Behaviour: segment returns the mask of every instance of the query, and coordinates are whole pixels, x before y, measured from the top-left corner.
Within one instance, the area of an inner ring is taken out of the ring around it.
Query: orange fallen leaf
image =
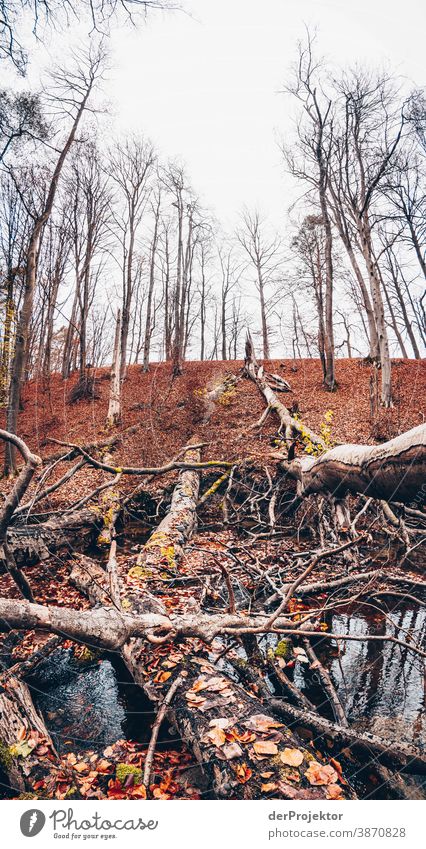
[[[79,762],[74,765],[74,769],[79,773],[81,773],[89,771],[89,767],[87,763],[83,762]]]
[[[139,784],[134,786],[131,788],[131,797],[134,798],[146,799],[147,797],[146,789],[144,785],[143,784]]]
[[[239,732],[235,729],[231,730],[227,733],[239,742],[246,743],[251,743],[256,739],[254,733],[249,731],[243,732]]]
[[[344,799],[343,791],[341,787],[334,783],[328,786],[326,792],[326,798],[334,800],[339,800]]]
[[[303,752],[298,749],[294,748],[286,748],[281,752],[280,758],[283,763],[287,765],[296,767],[300,765],[303,761],[304,757]]]
[[[341,766],[340,762],[333,758],[330,758],[330,763],[336,771],[342,784],[347,784],[347,783],[343,776],[342,766]]]
[[[274,782],[270,782],[261,785],[261,791],[265,793],[268,793],[273,791],[277,789],[277,784]]]
[[[165,683],[171,676],[171,672],[161,671],[159,671],[153,679],[155,683]]]
[[[305,776],[311,785],[328,785],[338,781],[338,775],[335,769],[329,765],[322,765],[316,761],[312,761],[308,769],[305,773]]]
[[[277,754],[278,750],[277,746],[274,742],[270,741],[264,741],[258,740],[253,744],[253,748],[256,754],[263,755],[273,755]]]
[[[218,727],[214,727],[205,734],[204,741],[212,744],[216,746],[220,747],[224,745],[226,741],[226,737],[225,733],[222,728]]]
[[[252,770],[248,767],[245,762],[240,764],[235,767],[235,773],[237,778],[240,783],[244,784],[248,782],[252,775]]]

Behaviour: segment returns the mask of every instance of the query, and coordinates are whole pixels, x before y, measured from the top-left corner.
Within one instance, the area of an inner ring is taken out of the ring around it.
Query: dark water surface
[[[93,750],[101,752],[106,746],[124,738],[148,744],[154,717],[149,701],[132,681],[122,662],[115,656],[83,662],[76,659],[71,650],[58,649],[40,665],[34,677],[29,681],[34,701],[41,711],[58,750],[62,752]],[[339,653],[328,639],[323,639],[315,645],[318,656],[329,670],[352,727],[373,731],[386,739],[414,741],[418,746],[426,746],[425,688],[423,659],[401,646],[383,641],[358,642],[354,641],[341,642]],[[398,610],[375,614],[361,608],[335,613],[328,621],[330,631],[350,635],[393,635],[405,641],[413,639],[420,644],[425,641],[426,613],[400,606]],[[325,716],[334,717],[314,673],[304,664],[296,663],[293,680],[320,709]],[[386,791],[372,787],[368,766],[363,770],[345,763],[345,768],[361,798],[387,798]],[[176,741],[170,736],[164,723],[160,745],[176,747]],[[423,779],[409,779],[423,798],[426,791]],[[269,637],[267,641],[271,646],[276,637]]]
[[[350,723],[383,734],[387,725],[392,738],[396,736],[393,731],[398,728],[398,736],[426,744],[425,687],[424,660],[407,649],[391,642],[379,641],[362,642],[350,641],[340,643],[340,654],[331,649],[329,641],[325,640],[315,649],[329,670]],[[425,643],[426,611],[400,607],[389,612],[373,614],[365,612],[359,605],[356,611],[336,613],[330,618],[328,630],[346,635],[395,636],[407,643],[412,639],[420,645]],[[302,664],[296,664],[295,683],[303,688],[308,696],[312,687],[309,673]]]
[[[59,751],[83,751],[89,749],[100,750],[120,739],[126,738],[144,743],[149,741],[154,714],[150,704],[140,689],[131,680],[124,666],[115,658],[81,662],[74,657],[71,650],[58,649],[37,668],[36,674],[29,682],[34,701],[43,714],[48,729]]]

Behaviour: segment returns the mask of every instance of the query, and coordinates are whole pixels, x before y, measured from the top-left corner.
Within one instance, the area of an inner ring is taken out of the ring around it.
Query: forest
[[[291,56],[284,56],[277,109],[293,119],[276,143],[289,190],[280,226],[258,205],[242,204],[229,227],[197,189],[179,152],[171,159],[145,134],[116,127],[110,95],[111,33],[119,25],[149,38],[153,18],[187,13],[164,0],[0,0],[0,385],[0,798],[5,799],[280,799],[295,800],[424,799],[426,795],[425,637],[426,445],[426,97],[424,89],[380,63],[339,67],[321,53],[321,33],[302,25]],[[43,64],[39,53],[52,34],[70,41],[59,62]]]

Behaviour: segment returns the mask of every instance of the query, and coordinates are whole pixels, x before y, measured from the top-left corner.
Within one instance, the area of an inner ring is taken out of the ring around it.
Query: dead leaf
[[[89,771],[89,767],[87,763],[83,762],[79,762],[74,765],[74,769],[79,773],[87,772]]]
[[[171,676],[171,672],[161,671],[159,671],[153,679],[155,683],[165,683]]]
[[[280,753],[280,758],[283,763],[287,765],[295,767],[299,766],[303,761],[304,757],[303,752],[298,749],[294,748],[286,748]]]
[[[269,782],[271,783],[266,783],[261,785],[261,791],[265,793],[273,792],[273,791],[277,789],[277,784],[274,782]]]
[[[258,714],[250,717],[250,719],[246,720],[243,724],[251,729],[264,733],[268,733],[270,729],[283,727],[283,723],[279,722],[275,720],[271,717],[263,714]]]
[[[218,727],[214,727],[205,734],[203,738],[203,742],[209,743],[219,747],[223,746],[226,742],[226,737],[225,733],[222,728]]]
[[[240,783],[244,784],[248,782],[252,775],[252,771],[245,762],[235,766],[234,770],[237,778]]]
[[[211,728],[215,728],[215,727],[219,728],[224,729],[228,728],[231,723],[231,720],[227,718],[223,717],[223,718],[219,717],[221,718],[212,719],[209,723],[209,727]]]
[[[330,762],[331,766],[335,769],[338,774],[339,778],[339,781],[343,784],[347,784],[346,780],[344,779],[343,774],[342,767],[339,761],[333,758],[330,758]]]
[[[326,792],[326,799],[339,800],[344,799],[342,788],[335,783],[328,785]]]
[[[257,755],[274,755],[278,753],[278,748],[275,742],[267,741],[268,740],[263,741],[259,740],[253,744],[253,748]]]
[[[234,742],[227,744],[217,751],[223,753],[225,759],[230,760],[234,758],[242,756],[243,752],[241,748],[238,743]]]
[[[244,732],[239,732],[235,729],[232,729],[228,732],[228,736],[232,736],[236,741],[243,743],[249,743],[253,742],[256,738],[254,733],[248,731]]]
[[[338,781],[338,775],[335,769],[329,765],[323,765],[316,761],[312,761],[308,769],[305,773],[305,776],[311,785],[328,785]]]
[[[198,707],[205,704],[206,700],[204,697],[199,696],[195,693],[189,691],[185,694],[185,698],[189,701],[192,706],[194,706]]]

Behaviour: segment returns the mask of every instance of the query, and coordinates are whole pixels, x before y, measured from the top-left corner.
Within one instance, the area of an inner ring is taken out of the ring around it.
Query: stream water
[[[59,649],[39,665],[35,674],[29,682],[34,702],[43,714],[47,727],[59,752],[93,750],[99,752],[119,739],[125,738],[144,743],[149,741],[154,715],[150,704],[139,687],[133,683],[123,664],[115,657],[83,662],[75,658],[71,650]]]
[[[141,742],[148,742],[153,715],[149,703],[139,688],[132,683],[124,666],[115,657],[87,662],[76,660],[70,650],[59,649],[40,665],[30,683],[34,700],[41,711],[59,750],[64,751],[91,749],[99,750],[123,737]],[[331,649],[329,640],[316,649],[328,666],[349,720],[356,725],[386,735],[387,728],[391,736],[426,743],[425,695],[422,659],[405,649],[388,642],[362,642],[348,641],[341,644],[340,654]],[[386,635],[395,633],[391,623],[396,623],[401,640],[406,638],[408,630],[418,641],[426,626],[426,613],[405,608],[382,615],[363,614],[358,610],[335,614],[330,620],[330,630],[349,635]],[[295,682],[317,705],[320,698],[317,682],[304,664],[297,662],[294,677]],[[329,712],[325,703],[324,712]]]
[[[340,652],[330,650],[330,644],[327,639],[316,649],[321,658],[328,667],[349,721],[359,727],[396,739],[415,740],[426,745],[426,729],[424,664],[421,657],[394,643],[378,641],[348,641],[340,643]],[[337,613],[332,616],[329,623],[331,631],[351,636],[395,636],[406,642],[412,637],[418,643],[424,643],[426,624],[426,611],[404,607],[384,613],[365,613],[358,607],[356,611]],[[295,683],[318,703],[317,687],[306,667],[298,663],[295,672]]]

